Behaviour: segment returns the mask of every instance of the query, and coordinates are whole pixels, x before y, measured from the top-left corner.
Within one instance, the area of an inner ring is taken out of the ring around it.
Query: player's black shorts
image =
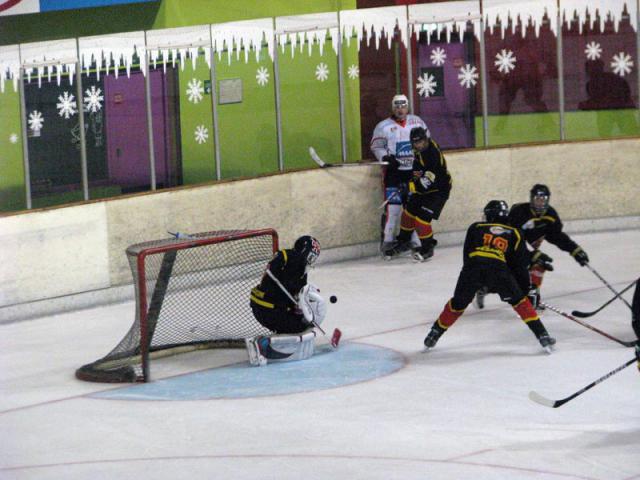
[[[303,332],[309,328],[309,324],[301,313],[288,309],[272,309],[261,306],[251,302],[251,308],[256,319],[261,325],[276,333],[299,333]]]
[[[415,193],[409,196],[406,209],[410,214],[428,222],[434,219],[438,219],[443,208],[448,199],[448,195],[444,195],[439,193],[433,192],[435,193]]]
[[[512,274],[507,264],[498,260],[488,259],[472,259],[464,265],[459,276],[452,301],[452,308],[456,310],[463,310],[470,304],[473,299],[475,294],[480,288],[485,286],[489,288],[489,291],[499,294],[502,300],[513,305],[517,304],[525,295]]]

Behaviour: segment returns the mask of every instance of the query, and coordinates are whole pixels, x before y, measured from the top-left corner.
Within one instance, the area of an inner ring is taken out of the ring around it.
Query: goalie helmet
[[[494,222],[498,223],[503,222],[507,218],[509,211],[508,205],[505,201],[501,200],[490,200],[486,205],[483,210],[486,221],[494,223]]]
[[[535,184],[530,191],[530,205],[532,210],[540,216],[545,214],[549,206],[550,192],[549,188],[545,185],[541,184]]]
[[[304,235],[297,239],[294,245],[294,250],[301,254],[303,258],[305,258],[307,265],[313,265],[317,259],[320,253],[320,245],[318,241],[313,237],[308,235]]]

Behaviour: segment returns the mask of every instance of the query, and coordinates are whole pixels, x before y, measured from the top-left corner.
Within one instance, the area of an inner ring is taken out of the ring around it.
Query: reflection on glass
[[[78,111],[75,86],[70,84],[66,75],[64,75],[59,86],[56,80],[41,79],[41,83],[36,79],[24,80],[27,125],[30,179],[32,206],[36,208],[83,200]]]
[[[492,34],[489,29],[485,30],[485,38],[488,78],[489,140],[491,145],[559,140],[559,107],[556,38],[550,27],[550,19],[545,15],[537,37],[533,25],[523,25],[519,20],[514,33],[509,24],[503,39],[500,25],[495,27]],[[525,36],[522,35],[522,28],[526,28]]]
[[[566,137],[570,139],[605,138],[640,134],[640,115],[637,109],[638,97],[636,32],[632,28],[629,15],[626,11],[620,19],[617,31],[610,17],[605,22],[602,31],[600,18],[596,16],[593,26],[587,17],[581,26],[577,15],[563,30],[563,40],[565,83]]]
[[[464,34],[464,41],[460,42],[459,33],[455,32],[447,43],[445,34],[432,33],[430,40],[427,32],[421,32],[417,45],[417,69],[416,97],[417,112],[427,124],[433,137],[443,149],[464,148],[472,148],[477,145],[482,146],[482,112],[477,100],[480,96],[479,43],[473,34],[471,24]]]

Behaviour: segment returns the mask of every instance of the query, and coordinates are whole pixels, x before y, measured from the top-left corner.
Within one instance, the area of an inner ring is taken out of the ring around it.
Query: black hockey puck
[[[329,301],[330,299],[330,303],[335,304],[337,301],[337,297],[335,295],[331,295],[333,296],[330,296]]]

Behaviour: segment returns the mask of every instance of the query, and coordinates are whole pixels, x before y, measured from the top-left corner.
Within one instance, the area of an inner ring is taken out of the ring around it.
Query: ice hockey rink
[[[555,400],[565,397],[634,357],[633,351],[548,310],[541,317],[558,343],[552,356],[544,353],[535,338],[508,305],[491,295],[484,310],[469,309],[429,353],[423,353],[422,339],[453,291],[462,261],[461,246],[438,248],[432,261],[418,265],[407,258],[386,262],[377,257],[318,265],[309,275],[325,296],[337,295],[323,326],[328,332],[339,326],[343,333],[341,347],[332,353],[322,337],[317,355],[305,362],[249,367],[245,350],[205,351],[153,361],[150,384],[126,385],[93,384],[75,380],[74,369],[107,353],[123,337],[133,320],[134,304],[130,302],[0,326],[0,479],[472,479],[582,479],[623,480],[640,479],[640,374],[633,365],[559,408],[546,408],[528,399],[530,389]],[[546,275],[542,300],[565,310],[593,310],[614,296],[599,279],[565,253],[548,244],[542,249],[554,258],[555,271]],[[593,267],[619,291],[640,275],[640,230],[574,235],[588,253]],[[623,340],[633,340],[630,309],[617,300],[587,322]]]

